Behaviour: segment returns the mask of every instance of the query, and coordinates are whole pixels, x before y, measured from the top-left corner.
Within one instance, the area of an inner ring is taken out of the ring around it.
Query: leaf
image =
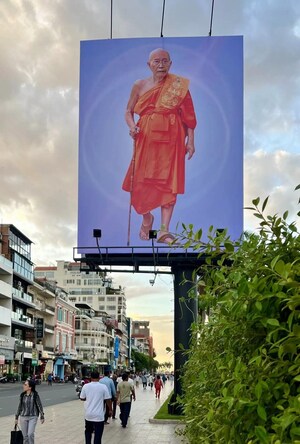
[[[280,257],[278,254],[271,262],[271,269],[274,269],[275,266]]]
[[[263,215],[262,215],[259,213],[253,213],[254,216],[260,219],[264,219]]]
[[[281,326],[280,325],[278,320],[273,318],[269,318],[268,320],[267,318],[267,324],[277,327]]]
[[[285,211],[283,215],[283,220],[286,220],[288,216],[289,212],[287,211]]]
[[[260,441],[260,443],[264,444],[268,444],[269,442],[268,435],[265,428],[261,426],[255,426],[255,434]]]
[[[262,405],[258,405],[257,410],[257,414],[258,412],[259,417],[265,421],[266,421],[267,417],[266,411],[264,407]]]
[[[229,252],[233,252],[234,250],[234,245],[230,242],[225,242],[224,245],[225,249]]]
[[[300,184],[298,184],[295,189],[295,191],[299,189],[300,189]]]
[[[269,196],[264,200],[262,207],[262,211],[264,211],[268,202]]]
[[[262,311],[262,303],[260,301],[256,301],[255,304],[256,308],[260,311]]]
[[[259,205],[260,199],[258,196],[257,198],[252,200],[253,206],[254,204],[257,208],[258,203]]]

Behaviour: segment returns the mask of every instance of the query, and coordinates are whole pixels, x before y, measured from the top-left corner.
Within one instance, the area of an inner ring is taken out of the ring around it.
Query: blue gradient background
[[[131,89],[137,79],[148,77],[152,74],[147,65],[148,56],[153,49],[161,47],[169,51],[173,62],[169,71],[190,79],[190,89],[198,122],[195,131],[195,142],[196,152],[193,158],[186,162],[186,186],[184,195],[178,195],[170,230],[180,232],[182,223],[194,225],[195,229],[202,228],[205,234],[211,225],[217,228],[227,228],[233,240],[241,236],[243,229],[243,38],[239,36],[227,37],[148,38],[81,41],[80,80],[79,154],[78,231],[78,247],[94,247],[93,228],[102,228],[101,246],[127,246],[129,194],[120,189],[132,155],[133,147],[124,116]],[[149,242],[141,241],[138,236],[142,218],[132,209],[131,226],[131,246],[150,246]],[[153,212],[155,218],[154,229],[160,229],[160,208]]]

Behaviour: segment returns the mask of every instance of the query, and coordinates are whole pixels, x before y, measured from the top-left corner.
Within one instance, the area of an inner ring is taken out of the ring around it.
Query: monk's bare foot
[[[143,221],[140,230],[139,236],[141,240],[149,240],[149,231],[152,230],[154,220],[154,216],[150,213],[149,213],[148,217],[143,216]]]

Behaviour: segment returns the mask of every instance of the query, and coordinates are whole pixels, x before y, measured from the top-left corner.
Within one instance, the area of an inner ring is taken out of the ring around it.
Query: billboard
[[[170,239],[167,235],[181,231],[182,224],[193,224],[196,229],[202,228],[204,234],[212,224],[216,228],[227,228],[232,238],[237,239],[243,231],[243,38],[239,36],[229,37],[149,38],[81,41],[80,68],[79,160],[78,221],[78,247],[95,247],[93,229],[101,229],[101,246],[151,246],[148,239],[149,229],[159,230],[157,246],[166,245]]]

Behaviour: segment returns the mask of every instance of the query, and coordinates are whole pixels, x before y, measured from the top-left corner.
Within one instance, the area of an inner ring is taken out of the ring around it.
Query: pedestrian
[[[83,385],[80,395],[80,399],[86,403],[84,404],[85,410],[85,444],[91,444],[92,440],[92,434],[94,431],[94,444],[101,444],[104,427],[105,404],[108,404],[109,418],[112,414],[112,405],[109,392],[105,384],[99,384],[99,372],[95,371],[91,373],[91,382]]]
[[[128,381],[128,373],[124,373],[122,376],[122,382],[119,382],[117,388],[117,402],[120,407],[120,412],[121,410],[120,417],[122,428],[126,428],[131,407],[131,400],[136,400],[134,385]]]
[[[160,376],[161,375],[157,375],[154,383],[155,391],[155,397],[159,399],[160,397],[161,389],[163,388],[163,384],[161,379]]]
[[[23,384],[23,392],[21,393],[18,408],[15,417],[15,424],[17,425],[20,418],[20,426],[23,436],[24,444],[34,444],[34,437],[36,425],[39,417],[42,424],[44,423],[44,414],[42,404],[38,393],[35,389],[35,382],[32,380],[26,380]]]
[[[52,386],[53,378],[53,374],[51,373],[50,372],[47,378],[48,385]]]
[[[142,374],[141,379],[143,387],[143,389],[146,389],[147,387],[147,378],[145,374]]]
[[[117,397],[115,394],[115,396],[112,403],[113,411],[112,415],[112,419],[117,419],[116,416],[117,401]],[[113,374],[112,378],[115,388],[115,392],[117,392],[117,386],[118,384],[117,379],[117,375],[115,374]]]
[[[152,374],[150,374],[149,377],[149,385],[152,391],[153,387],[154,378]]]
[[[100,383],[105,385],[108,389],[110,395],[110,399],[112,403],[114,399],[116,395],[116,393],[115,386],[113,381],[110,377],[110,372],[109,370],[105,370],[104,373],[104,377],[100,379]],[[109,424],[108,420],[109,416],[109,411],[108,404],[106,404],[105,418],[104,419],[105,424]]]

